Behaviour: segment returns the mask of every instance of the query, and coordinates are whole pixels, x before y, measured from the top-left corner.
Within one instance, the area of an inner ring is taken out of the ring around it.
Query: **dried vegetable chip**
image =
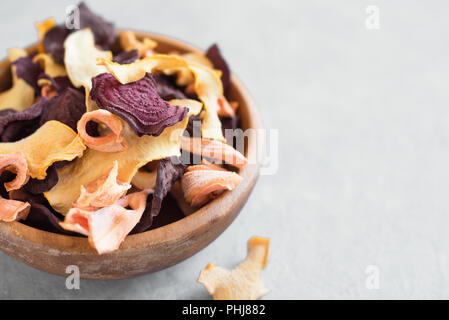
[[[154,55],[137,61],[131,64],[123,65],[111,62],[106,59],[99,59],[99,63],[108,69],[120,83],[125,84],[139,80],[145,77],[146,73],[150,73],[154,70],[162,71],[168,69],[187,68],[193,73],[195,80],[195,90],[199,99],[203,102],[206,111],[202,123],[202,137],[224,141],[224,138],[221,129],[221,123],[218,117],[217,111],[219,108],[218,103],[218,99],[223,93],[221,81],[215,71],[200,64],[193,62],[188,62],[181,57],[165,55]]]
[[[23,185],[27,183],[30,177],[28,168],[28,164],[23,153],[21,152],[17,152],[9,154],[0,156],[0,174],[5,171],[9,171],[15,174],[15,178],[11,181],[3,183],[7,192],[20,189]]]
[[[138,170],[132,179],[131,184],[137,188],[141,190],[148,189],[154,189],[156,185],[157,175],[157,171],[154,171],[150,172],[142,170]]]
[[[47,98],[41,99],[32,106],[22,111],[17,111],[10,109],[5,109],[0,111],[0,135],[2,135],[5,129],[10,123],[15,122],[23,122],[28,120],[25,124],[29,127],[30,125],[34,126],[38,124],[39,118],[41,115],[44,107],[48,100]]]
[[[93,32],[95,44],[99,45],[102,49],[110,49],[117,37],[115,30],[112,24],[105,21],[100,17],[91,12],[87,6],[82,2],[78,5],[79,13],[79,29],[90,28]],[[72,32],[76,32],[77,28],[69,29],[64,25],[58,25],[46,31],[43,40],[43,45],[45,52],[51,54],[56,62],[62,64],[64,61],[65,48],[64,43],[66,39]]]
[[[51,205],[55,210],[65,215],[71,207],[72,202],[78,198],[80,187],[88,183],[107,171],[113,164],[116,159],[118,162],[118,178],[123,182],[129,183],[139,168],[151,161],[174,156],[180,156],[180,138],[187,124],[189,116],[200,112],[202,104],[197,101],[191,100],[174,100],[169,103],[190,109],[187,117],[173,126],[165,129],[160,136],[156,137],[146,135],[139,137],[126,125],[123,135],[128,146],[126,151],[114,153],[96,151],[98,150],[87,149],[82,157],[67,165],[58,171],[59,180],[57,185],[51,190],[45,194]]]
[[[134,62],[139,59],[138,51],[136,50],[131,50],[129,51],[124,51],[114,56],[113,61],[114,62],[121,64],[129,64]]]
[[[107,60],[112,60],[112,53],[109,51],[104,51],[100,50],[95,47],[94,35],[90,29],[83,29],[70,34],[64,42],[65,51],[66,49],[64,60],[68,75],[73,85],[78,88],[83,87],[90,90],[92,85],[91,79],[99,74],[107,72],[106,67],[97,65],[97,58],[103,58]]]
[[[38,195],[43,193],[49,190],[53,187],[55,186],[58,181],[58,177],[56,168],[55,164],[54,164],[47,169],[47,175],[44,180],[35,179],[31,178],[24,186],[23,189],[27,192],[34,195]]]
[[[189,138],[183,136],[181,139],[181,148],[190,152],[190,153],[200,155],[207,158],[214,159],[219,161],[223,161],[223,163],[232,165],[240,169],[244,168],[248,162],[245,156],[231,146],[227,144],[220,141],[213,140],[207,139],[202,139],[198,137]]]
[[[14,64],[17,78],[22,79],[29,85],[34,88],[37,93],[40,89],[38,85],[38,78],[42,71],[40,64],[36,62],[34,62],[33,58],[26,56],[28,57],[21,57],[12,63]]]
[[[19,152],[0,156],[0,174],[6,171],[11,172],[17,176],[11,181],[3,183],[6,191],[10,191],[20,189],[29,179],[29,174],[28,165],[23,153]],[[7,199],[0,197],[0,221],[10,222],[26,218],[30,209],[30,203]]]
[[[183,175],[187,167],[181,163],[176,164],[172,162],[171,158],[168,158],[160,160],[157,172],[157,177],[153,195],[151,209],[147,212],[145,212],[143,219],[145,219],[145,223],[141,223],[138,229],[134,231],[138,232],[142,232],[147,230],[152,225],[154,217],[158,215],[161,209],[163,199],[164,199],[172,187],[175,182]]]
[[[260,271],[266,267],[269,249],[269,238],[252,237],[248,243],[248,254],[246,259],[231,271],[218,267],[211,263],[203,270],[202,270],[198,279],[199,283],[203,284],[207,291],[212,295],[215,300],[254,300],[259,298],[264,295],[269,291],[260,280]]]
[[[63,77],[67,76],[67,72],[64,66],[55,62],[51,55],[43,53],[36,55],[33,59],[34,64],[35,63],[39,63],[41,68],[47,76],[51,77],[52,78]]]
[[[156,75],[155,77],[157,84],[157,92],[159,96],[163,99],[167,101],[174,99],[187,99],[187,96],[178,88],[176,86],[171,77],[164,75],[160,74],[162,75]]]
[[[174,106],[163,100],[157,93],[157,84],[154,76],[150,74],[135,82],[126,84],[122,84],[111,74],[105,73],[99,75],[92,79],[92,84],[91,97],[98,107],[109,111],[119,116],[126,121],[138,136],[147,135],[151,135],[156,136],[160,135],[165,128],[171,126],[185,118],[188,112],[187,108]]]
[[[92,247],[96,249],[99,254],[103,254],[117,250],[125,238],[131,231],[139,221],[146,207],[146,200],[150,191],[145,190],[140,192],[130,194],[119,200],[113,205],[101,208],[95,211],[89,211],[80,209],[75,207],[70,210],[66,216],[64,222],[60,224],[64,229],[82,234],[87,236]],[[132,209],[125,209],[129,206]]]
[[[80,92],[72,88],[67,88],[46,102],[40,119],[40,125],[43,125],[46,121],[55,120],[61,122],[68,126],[75,131],[77,130],[77,123],[86,110],[84,99],[84,95]]]
[[[137,50],[138,57],[142,57],[149,56],[153,54],[153,49],[157,48],[157,42],[152,40],[148,38],[145,38],[142,40],[137,39],[136,34],[131,31],[122,31],[119,36],[121,47],[125,51]]]
[[[180,181],[178,181],[174,183],[170,192],[171,197],[175,200],[178,206],[182,212],[185,216],[188,216],[197,211],[197,208],[192,207],[191,205],[187,203],[185,199]]]
[[[12,86],[10,89],[0,93],[0,110],[5,109],[13,109],[19,111],[23,110],[29,107],[33,104],[34,100],[35,93],[35,89],[31,86],[24,80],[18,77],[16,71],[16,67],[14,64],[14,62],[23,57],[27,57],[27,53],[21,49],[11,49],[8,51],[10,63],[12,63],[11,67],[12,77]]]
[[[197,170],[193,169],[185,173],[181,180],[184,196],[187,203],[194,207],[199,207],[220,195],[227,190],[232,190],[240,184],[242,177],[234,172],[206,169],[208,170],[200,170],[203,168],[197,168]]]
[[[124,124],[120,118],[106,110],[97,110],[88,112],[83,115],[77,125],[79,135],[85,145],[94,150],[105,152],[118,152],[126,150],[127,148],[126,142],[123,136]],[[88,134],[87,127],[89,121],[94,121],[99,122],[107,126],[109,132],[106,136],[93,137]]]
[[[104,174],[85,186],[81,186],[80,195],[73,205],[75,207],[90,211],[103,207],[112,205],[120,199],[132,186],[128,183],[124,183],[117,179],[118,169],[118,164],[116,160],[112,167]]]
[[[82,155],[85,148],[77,134],[69,127],[57,121],[48,121],[29,137],[13,143],[0,143],[0,155],[6,155],[18,152],[22,152],[27,160],[29,170],[31,178],[42,179],[46,178],[46,169],[57,161],[68,160],[72,160],[77,157]]]
[[[112,23],[106,21],[101,17],[92,12],[85,4],[86,3],[82,2],[78,5],[80,17],[80,28],[91,28],[94,34],[95,39],[95,43],[104,49],[110,49],[112,45],[113,45],[117,38],[117,34],[114,27]]]
[[[228,92],[227,91],[230,86],[231,81],[230,80],[230,70],[228,65],[224,58],[222,56],[217,44],[214,44],[206,51],[206,55],[213,64],[215,68],[221,71],[222,73],[221,79],[223,84],[223,88],[224,92]]]
[[[43,41],[44,52],[50,54],[57,63],[62,64],[64,63],[64,53],[65,55],[64,46],[64,42],[71,32],[72,31],[68,29],[63,25],[57,25],[46,32],[44,36]]]
[[[38,37],[39,41],[38,46],[38,52],[40,53],[44,53],[45,49],[43,43],[44,38],[46,33],[55,26],[55,19],[51,18],[39,23],[36,23],[36,27],[38,32]]]

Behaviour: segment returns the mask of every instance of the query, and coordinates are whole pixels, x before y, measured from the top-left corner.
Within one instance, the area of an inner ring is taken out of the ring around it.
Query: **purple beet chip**
[[[72,31],[68,29],[63,25],[59,25],[50,29],[45,35],[43,40],[43,44],[45,51],[51,55],[57,63],[62,64],[64,63],[64,55],[65,51],[63,46],[64,42],[67,37]]]
[[[91,98],[95,101],[99,108],[107,110],[119,116],[128,123],[138,136],[146,135],[159,136],[165,128],[171,126],[184,119],[188,112],[188,108],[174,106],[163,100],[157,93],[157,84],[154,75],[148,74],[143,78],[135,82],[127,84],[122,84],[111,74],[107,73],[103,73],[92,79],[92,83]]]
[[[37,83],[42,70],[41,65],[37,62],[33,62],[33,57],[22,57],[18,59],[12,64],[16,66],[16,73],[17,77],[22,79],[35,89],[36,92],[39,93],[40,89]]]
[[[167,101],[174,99],[187,99],[187,96],[176,86],[175,81],[173,77],[164,75],[160,74],[162,75],[156,75],[155,77],[157,84],[157,92],[161,98]]]
[[[148,202],[146,208],[138,225],[134,228],[133,233],[137,233],[146,231],[151,227],[153,220],[159,213],[161,209],[163,199],[165,198],[175,182],[182,177],[186,170],[187,166],[181,163],[175,164],[169,157],[164,159],[160,160],[157,171],[157,175],[156,184],[152,199],[151,207]]]
[[[75,131],[77,131],[77,123],[82,116],[86,112],[85,97],[83,93],[73,88],[66,88],[62,92],[48,100],[42,112],[40,120],[40,125],[42,125],[46,122],[52,120],[57,120],[67,125]]]
[[[114,56],[113,61],[114,62],[121,64],[129,64],[139,59],[138,52],[138,51],[134,49],[135,50],[125,51],[124,51]]]
[[[38,195],[48,191],[52,189],[57,183],[59,179],[58,178],[57,170],[55,165],[51,165],[46,171],[47,175],[44,180],[33,179],[35,178],[30,178],[29,180],[23,187],[24,190],[34,195]]]
[[[107,50],[111,48],[117,38],[117,34],[112,23],[107,22],[102,18],[94,13],[82,2],[78,5],[79,13],[79,29],[90,28],[94,35],[96,44]],[[69,34],[78,30],[76,29],[69,29],[64,25],[57,25],[47,32],[44,37],[43,44],[46,52],[52,55],[56,62],[63,64],[64,56],[64,42]]]

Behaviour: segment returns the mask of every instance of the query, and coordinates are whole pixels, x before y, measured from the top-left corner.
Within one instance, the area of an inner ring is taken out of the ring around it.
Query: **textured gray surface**
[[[82,281],[80,291],[70,291],[65,288],[65,279],[32,269],[0,253],[0,298],[85,298],[196,299],[209,298],[204,289],[194,281],[207,262],[230,268],[244,258],[246,241],[254,234],[272,238],[269,266],[262,273],[262,279],[271,291],[265,298],[449,298],[449,238],[448,227],[449,161],[449,60],[447,2],[443,1],[229,1],[165,1],[90,1],[91,7],[122,27],[153,31],[183,39],[203,48],[217,40],[234,71],[246,84],[259,106],[267,128],[280,129],[279,169],[276,175],[261,177],[251,198],[241,214],[226,232],[208,247],[193,257],[169,269],[134,279],[115,281]],[[62,16],[69,1],[15,1],[2,1],[0,13],[1,32],[0,53],[13,46],[23,46],[36,39],[33,23],[49,16]],[[378,5],[380,12],[380,30],[369,30],[365,27],[366,5]],[[380,289],[370,291],[366,285],[366,267],[376,265],[380,272]]]

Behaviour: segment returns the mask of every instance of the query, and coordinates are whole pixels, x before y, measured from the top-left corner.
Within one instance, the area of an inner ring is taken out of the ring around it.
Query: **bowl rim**
[[[258,177],[261,164],[259,160],[253,164],[249,164],[239,173],[243,178],[238,187],[225,193],[189,215],[176,221],[155,229],[136,234],[128,235],[117,250],[103,255],[104,256],[135,249],[179,241],[197,233],[206,231],[214,220],[223,218],[229,212],[236,209],[249,195]],[[19,238],[23,241],[41,244],[49,248],[74,253],[82,253],[88,255],[99,256],[97,252],[90,246],[87,238],[54,233],[28,226],[20,222],[10,222],[0,223],[0,238],[4,232]],[[248,135],[245,156],[254,156],[259,152],[263,152],[264,144],[260,132],[263,126],[260,114],[249,92],[235,74],[231,72],[231,85],[244,102],[247,116],[247,128],[257,129]],[[149,37],[159,43],[178,48],[183,52],[189,52],[204,53],[204,51],[193,45],[175,38],[151,32],[134,31],[138,37]],[[36,50],[37,44],[25,48],[30,53]],[[10,65],[8,59],[4,59],[0,63],[2,67]],[[123,31],[132,29],[120,29],[119,33]],[[214,208],[221,208],[215,211]]]

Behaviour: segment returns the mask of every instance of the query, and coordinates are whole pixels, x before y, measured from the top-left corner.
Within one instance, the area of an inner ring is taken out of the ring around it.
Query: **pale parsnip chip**
[[[68,126],[58,121],[53,120],[45,123],[35,132],[26,138],[16,142],[4,143],[0,143],[0,155],[8,155],[18,152],[22,152],[27,162],[30,175],[33,178],[43,180],[46,176],[46,171],[54,162],[68,160],[72,160],[77,157],[81,156],[86,148],[76,133]]]
[[[21,111],[31,106],[34,102],[35,91],[33,87],[28,84],[25,80],[17,77],[16,70],[16,66],[11,65],[12,79],[12,87],[4,92],[0,93],[0,110],[7,109],[13,109],[19,111]],[[8,51],[9,59],[11,63],[22,57],[26,57],[27,55],[26,51],[21,49],[10,49]]]
[[[67,76],[67,72],[64,66],[57,63],[55,61],[51,55],[44,53],[40,53],[33,58],[33,62],[39,62],[46,75],[47,75],[53,78]]]
[[[206,111],[202,120],[202,137],[207,138],[225,141],[222,133],[220,120],[217,113],[219,108],[218,101],[219,97],[223,95],[223,90],[220,78],[214,70],[195,62],[190,62],[181,57],[170,55],[165,55],[159,54],[139,60],[131,64],[121,65],[105,59],[99,59],[99,63],[104,66],[123,84],[129,83],[139,80],[144,77],[147,72],[151,73],[156,70],[161,71],[187,68],[193,73],[195,81],[194,86],[199,99],[203,102]]]
[[[45,53],[45,50],[43,45],[43,41],[46,33],[56,25],[54,20],[55,19],[51,18],[39,23],[36,23],[36,27],[38,32],[38,37],[39,41],[38,46],[38,52],[41,53]]]
[[[218,267],[211,263],[205,269],[201,271],[198,282],[204,285],[207,291],[212,295],[215,300],[254,300],[259,298],[264,295],[269,291],[259,279],[260,271],[266,267],[268,257],[269,245],[269,238],[252,237],[248,243],[248,254],[246,259],[231,271]]]
[[[188,122],[189,116],[198,114],[202,108],[202,104],[194,100],[171,100],[170,103],[176,106],[189,108],[189,114],[181,121],[170,127],[167,127],[158,137],[145,135],[141,137],[137,136],[127,124],[125,127],[124,135],[128,148],[126,151],[110,153],[111,152],[102,152],[90,149],[86,150],[83,156],[70,164],[58,170],[59,181],[52,189],[45,194],[49,202],[54,209],[62,214],[66,214],[71,207],[72,203],[77,199],[80,193],[80,187],[94,180],[106,172],[113,164],[117,159],[118,165],[118,179],[123,182],[128,183],[132,180],[138,169],[150,161],[180,155],[180,138]]]
[[[88,28],[74,32],[68,36],[64,43],[65,52],[64,61],[68,75],[72,83],[76,87],[84,87],[90,90],[92,85],[91,79],[101,73],[108,72],[104,66],[97,65],[97,59],[102,58],[108,60],[112,60],[112,53],[109,51],[104,51],[97,49],[92,31]]]
[[[87,112],[98,109],[95,103],[90,98],[90,91],[92,87],[92,83],[91,79],[99,74],[107,72],[107,69],[103,66],[97,64],[97,59],[101,59],[112,60],[112,52],[99,50],[95,45],[95,40],[92,31],[88,28],[74,32],[68,36],[64,43],[65,52],[64,61],[69,79],[75,87],[85,87],[86,105]]]

